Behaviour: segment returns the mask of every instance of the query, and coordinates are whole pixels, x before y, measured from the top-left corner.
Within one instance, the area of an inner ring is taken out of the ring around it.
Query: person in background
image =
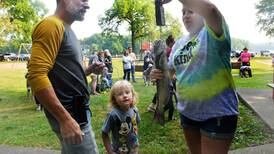
[[[135,77],[135,65],[137,58],[135,53],[133,52],[131,47],[128,47],[129,57],[131,57],[131,62],[132,60],[131,65],[131,72],[130,72],[132,77],[132,81],[135,82],[136,82]]]
[[[110,51],[107,49],[104,50],[105,64],[108,69],[109,73],[113,73],[112,58]]]
[[[145,50],[144,52],[145,56],[144,57],[143,72],[143,77],[145,85],[145,86],[149,86],[151,82],[150,79],[150,73],[152,69],[154,61],[153,63],[153,57],[151,53],[150,54],[150,50]]]
[[[110,88],[112,85],[112,76],[113,70],[112,61],[112,57],[110,51],[107,49],[103,50],[105,51],[105,64],[108,69],[107,79],[108,79],[110,83]]]
[[[97,77],[98,75],[94,73],[91,73],[90,75],[91,79],[90,86],[91,89],[90,94],[93,95],[98,95],[100,94],[96,91],[97,83]],[[90,56],[88,66],[99,61],[98,58],[96,51],[94,54]]]
[[[169,35],[166,40],[167,49],[166,50],[166,54],[169,61],[169,59],[172,49],[173,45],[175,44],[175,40],[173,36],[171,35]],[[172,89],[171,87],[172,91],[174,91],[175,93],[176,89],[176,77],[175,75],[172,79]]]
[[[137,94],[134,89],[130,82],[125,80],[121,80],[116,82],[113,86],[110,92],[110,98],[109,96],[111,111],[107,115],[104,124],[102,128],[102,137],[105,148],[108,154],[116,153],[119,154],[138,154],[139,141],[138,140],[138,125],[140,122],[140,117],[137,109],[135,106],[137,102]],[[111,134],[111,141],[110,138],[110,132]]]
[[[172,50],[173,44],[174,46],[175,41],[174,37],[171,35],[169,35],[166,40],[166,46],[167,44],[166,54],[168,59],[170,55],[170,54]]]
[[[43,108],[41,104],[37,101],[36,100],[36,99],[31,88],[31,86],[29,80],[28,81],[29,72],[27,71],[25,75],[26,83],[27,92],[27,96],[30,100],[35,102],[36,106],[36,110],[38,111],[42,111]],[[27,69],[28,71],[29,60],[27,60],[27,64],[26,67],[27,65]]]
[[[132,61],[131,57],[129,57],[129,53],[128,50],[125,50],[124,53],[124,55],[122,59],[123,65],[123,70],[124,74],[123,79],[126,80],[130,81],[130,77],[131,67],[132,69],[131,65]]]
[[[215,5],[208,0],[178,0],[183,4],[182,17],[184,25],[189,34],[177,40],[172,49],[168,64],[171,77],[176,73],[177,83],[177,93],[179,97],[177,107],[180,114],[180,122],[183,129],[184,136],[191,154],[195,154],[207,153],[209,154],[227,154],[237,128],[238,113],[238,98],[235,91],[235,85],[231,73],[230,59],[231,43],[228,27],[221,13]],[[163,79],[163,73],[157,69],[151,71],[152,80]]]
[[[98,57],[98,61],[105,64],[105,53],[102,49],[101,51],[99,51],[97,55]]]
[[[77,153],[86,154],[97,154],[98,150],[94,134],[91,127],[91,112],[89,108],[89,90],[86,75],[93,73],[99,74],[105,65],[101,63],[96,63],[89,65],[84,71],[83,60],[83,55],[80,48],[80,43],[72,29],[71,26],[74,21],[83,21],[85,13],[89,9],[88,0],[57,0],[57,6],[54,15],[47,17],[38,23],[35,27],[32,34],[32,47],[31,56],[28,67],[29,74],[28,79],[35,96],[39,102],[43,105],[45,114],[52,129],[59,139],[61,146],[61,153],[68,154],[73,154]]]
[[[245,47],[241,53],[239,58],[240,59],[238,60],[242,62],[242,66],[250,66],[251,53],[249,53],[247,48]]]
[[[144,61],[143,68],[144,72],[148,67],[150,63],[151,64],[153,65],[153,57],[150,51],[151,50],[147,50],[143,51],[145,52]]]
[[[245,73],[246,72],[248,72],[249,77],[252,77],[252,73],[250,65],[250,61],[252,56],[251,53],[249,53],[247,48],[245,47],[241,53],[238,61],[241,61],[242,64],[240,69],[240,73],[241,77],[247,77]]]

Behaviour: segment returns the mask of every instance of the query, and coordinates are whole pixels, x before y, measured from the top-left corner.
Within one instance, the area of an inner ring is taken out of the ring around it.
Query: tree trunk
[[[133,23],[131,26],[131,40],[132,50],[136,55],[135,48],[135,34],[133,26]]]

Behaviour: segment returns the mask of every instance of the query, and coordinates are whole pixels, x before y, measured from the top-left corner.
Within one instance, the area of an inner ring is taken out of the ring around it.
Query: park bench
[[[135,72],[143,72],[143,65],[144,61],[142,60],[136,60],[135,68]]]
[[[231,68],[234,69],[240,69],[241,67],[241,62],[231,62]]]
[[[240,74],[241,62],[235,61],[236,62],[231,62],[231,69],[235,69],[239,70],[239,74],[238,74],[240,77]]]
[[[135,68],[135,72],[136,72],[135,76],[136,80],[138,78],[143,78],[143,60],[136,60]]]
[[[135,65],[135,72],[143,72],[143,65],[137,64],[139,65]]]

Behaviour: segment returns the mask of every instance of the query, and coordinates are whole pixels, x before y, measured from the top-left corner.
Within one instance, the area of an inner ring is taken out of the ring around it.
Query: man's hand
[[[60,123],[60,133],[62,138],[65,143],[70,144],[80,144],[82,142],[84,133],[82,132],[78,123],[72,118],[69,120],[67,120]]]
[[[48,87],[50,88],[45,88],[35,93],[35,95],[39,102],[47,109],[50,113],[58,122],[60,128],[60,132],[61,136],[65,143],[72,144],[79,144],[81,143],[83,139],[82,132],[79,125],[71,116],[60,102],[57,97],[52,87]]]
[[[97,62],[93,63],[87,67],[86,72],[85,70],[86,75],[89,75],[91,73],[98,74],[102,73],[103,69],[105,66],[105,64],[100,62]]]

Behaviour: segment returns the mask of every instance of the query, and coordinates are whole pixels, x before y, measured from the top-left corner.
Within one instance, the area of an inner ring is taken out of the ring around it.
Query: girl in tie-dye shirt
[[[172,49],[171,55],[169,59],[169,67],[171,71],[171,75],[176,75],[177,81],[177,91],[179,98],[179,102],[177,107],[180,113],[181,124],[184,130],[185,138],[191,153],[227,153],[235,132],[237,126],[238,104],[238,99],[235,91],[235,87],[231,73],[230,59],[231,43],[229,31],[226,23],[223,17],[214,4],[206,0],[178,0],[183,4],[182,17],[185,28],[189,31],[189,35],[181,38],[175,44]],[[163,75],[160,70],[154,69],[151,74],[152,79],[161,79]]]

